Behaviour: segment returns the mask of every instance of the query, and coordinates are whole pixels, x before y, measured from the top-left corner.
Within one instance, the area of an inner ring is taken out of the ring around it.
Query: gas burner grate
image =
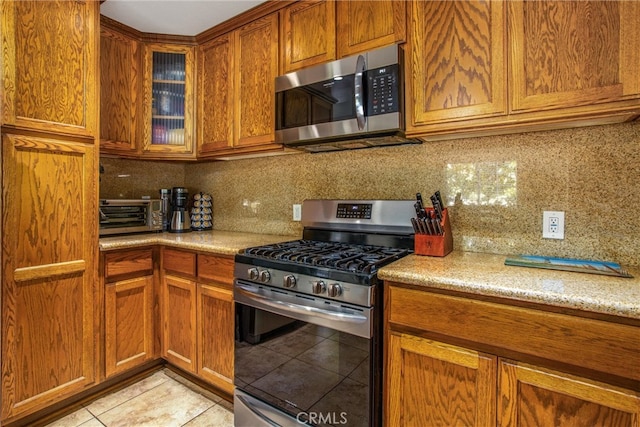
[[[410,253],[409,249],[404,249],[376,246],[306,240],[293,241],[245,249],[244,254],[261,258],[293,262],[293,263],[359,273],[373,274],[381,267]]]

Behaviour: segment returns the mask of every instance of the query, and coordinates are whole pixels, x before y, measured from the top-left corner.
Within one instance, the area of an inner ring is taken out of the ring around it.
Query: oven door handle
[[[235,286],[237,291],[258,305],[275,308],[286,312],[297,313],[303,315],[311,315],[321,317],[329,320],[353,323],[363,323],[369,321],[366,316],[358,314],[344,313],[302,305],[270,298],[255,292],[249,287],[237,283]]]

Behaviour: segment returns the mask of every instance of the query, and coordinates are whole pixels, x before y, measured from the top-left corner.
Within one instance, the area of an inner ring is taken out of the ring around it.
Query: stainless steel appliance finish
[[[169,231],[173,233],[183,233],[191,231],[190,215],[188,211],[188,203],[189,199],[188,190],[182,187],[173,187],[171,193],[171,199],[172,215],[169,227]]]
[[[337,424],[351,426],[379,426],[381,422],[382,328],[382,284],[377,277],[377,269],[412,252],[413,244],[413,230],[409,220],[415,213],[412,201],[338,200],[308,200],[303,203],[302,217],[304,228],[303,239],[246,249],[235,257],[234,299],[236,303],[235,396],[235,425],[269,426],[276,425],[288,426]],[[259,327],[256,323],[265,317],[271,328]]]
[[[320,152],[412,143],[422,143],[418,140],[404,138],[402,67],[401,48],[395,44],[387,47],[294,72],[276,78],[276,141],[288,146],[312,152]]]
[[[157,199],[101,199],[99,206],[99,236],[157,231],[162,231],[162,214],[161,201]]]

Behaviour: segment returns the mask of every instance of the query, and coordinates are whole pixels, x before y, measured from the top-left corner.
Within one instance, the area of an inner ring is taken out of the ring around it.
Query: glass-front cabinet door
[[[190,46],[158,44],[147,44],[145,48],[144,62],[145,114],[144,145],[144,156],[162,158],[193,157],[194,94],[193,79],[195,57],[194,48]]]

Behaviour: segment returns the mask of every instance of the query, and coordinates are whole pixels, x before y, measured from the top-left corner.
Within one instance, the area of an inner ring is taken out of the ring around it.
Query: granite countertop
[[[380,269],[377,274],[381,279],[429,288],[442,289],[549,305],[631,318],[640,320],[640,269],[628,269],[634,278],[625,278],[503,265],[506,256],[480,253],[454,251],[444,258],[410,255]],[[163,245],[223,255],[233,255],[245,248],[298,239],[294,236],[280,235],[269,235],[241,232],[215,231],[180,233],[153,233],[99,238],[100,251],[106,251],[153,245]]]
[[[507,256],[455,251],[443,258],[414,255],[410,255],[380,269],[378,275],[381,279],[429,288],[450,290],[555,306],[638,319],[640,319],[640,269],[628,269],[633,278],[627,278],[503,265]]]
[[[253,233],[222,231],[213,230],[183,233],[150,233],[108,237],[99,238],[99,247],[101,251],[106,251],[153,245],[163,245],[222,255],[234,255],[245,248],[298,239],[294,236],[257,234]]]

